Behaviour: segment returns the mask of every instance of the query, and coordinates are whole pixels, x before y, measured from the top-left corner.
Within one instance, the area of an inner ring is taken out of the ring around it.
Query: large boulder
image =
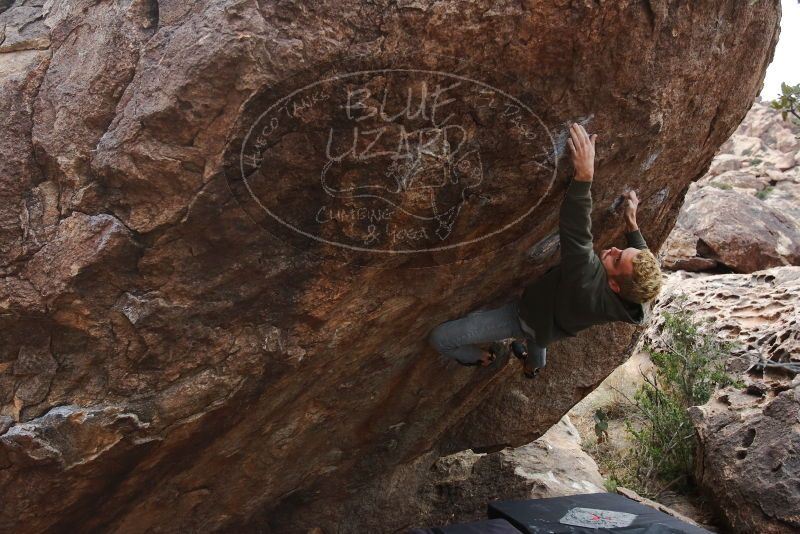
[[[783,121],[780,113],[761,102],[756,102],[736,132],[722,145],[707,174],[690,188],[674,229],[661,252],[663,268],[674,270],[702,271],[723,269],[744,273],[785,265],[800,265],[800,154],[800,128],[790,122]]]
[[[678,273],[670,276],[656,310],[671,309],[675,306],[686,306],[699,318],[710,322],[723,338],[735,344],[728,365],[735,377],[744,382],[745,388],[729,387],[716,391],[707,404],[689,409],[699,442],[696,465],[696,480],[730,530],[742,534],[755,532],[772,534],[797,532],[800,527],[800,459],[800,377],[800,267],[781,267],[746,275],[701,276]],[[648,333],[654,338],[662,323],[661,318],[652,324]]]
[[[675,231],[671,234],[664,255],[666,268],[678,270],[705,270],[723,267],[739,273],[749,273],[771,267],[786,265],[800,265],[800,183],[783,182],[771,187],[764,179],[759,193],[763,198],[757,196],[758,188],[749,191],[738,188],[720,189],[713,184],[691,190],[680,216]],[[730,177],[740,183],[739,178]]]
[[[773,383],[755,393],[728,389],[717,393],[708,404],[690,409],[690,414],[701,444],[698,454],[697,479],[730,530],[739,533],[790,534],[800,531],[800,490],[797,483],[800,476],[800,463],[797,452],[800,448],[800,432],[798,428],[800,409],[800,379],[796,379],[789,385]]]
[[[640,222],[650,245],[657,250],[673,224],[688,184],[704,174],[716,150],[740,123],[760,88],[778,37],[779,1],[640,2],[562,3],[349,0],[332,2],[18,0],[0,12],[0,117],[0,438],[0,531],[121,532],[251,531],[300,532],[313,527],[339,532],[393,531],[417,516],[407,495],[425,482],[437,458],[469,449],[484,453],[527,444],[543,434],[624,359],[638,332],[628,325],[605,325],[551,347],[551,363],[539,379],[528,383],[513,365],[494,373],[438,359],[425,340],[432,327],[480,307],[502,304],[558,261],[557,212],[571,171],[565,153],[568,121],[580,121],[599,135],[593,235],[599,248],[620,242],[623,228],[613,210],[622,191],[635,188],[641,197]]]

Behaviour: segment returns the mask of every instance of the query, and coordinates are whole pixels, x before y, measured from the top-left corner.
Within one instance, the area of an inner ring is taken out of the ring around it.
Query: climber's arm
[[[570,127],[570,138],[567,142],[570,149],[575,170],[575,176],[568,186],[566,196],[561,206],[559,223],[562,273],[576,273],[581,271],[596,258],[593,249],[591,226],[592,201],[590,188],[592,183],[594,170],[594,147],[596,134],[590,138],[583,127],[573,123]]]
[[[622,195],[625,200],[625,211],[624,216],[626,227],[626,231],[625,235],[628,246],[640,249],[648,248],[646,243],[640,231],[637,223],[636,216],[639,201],[635,191],[630,191]]]

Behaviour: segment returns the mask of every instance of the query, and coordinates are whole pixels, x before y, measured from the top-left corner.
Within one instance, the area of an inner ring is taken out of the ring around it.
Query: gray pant
[[[526,338],[528,353],[528,366],[532,368],[543,368],[546,363],[546,349],[536,345],[534,332],[523,330],[518,313],[518,302],[516,300],[494,309],[474,311],[461,318],[443,323],[434,328],[429,336],[429,343],[441,354],[465,363],[473,363],[481,358],[482,351],[476,344],[488,343],[513,338]]]

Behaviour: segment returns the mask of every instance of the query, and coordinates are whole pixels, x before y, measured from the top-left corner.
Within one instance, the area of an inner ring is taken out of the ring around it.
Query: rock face
[[[800,448],[800,376],[767,367],[766,372],[759,374],[741,373],[739,378],[747,384],[745,389],[727,388],[718,390],[706,405],[689,409],[700,443],[697,465],[696,479],[732,532],[782,533],[797,532],[800,527],[800,458],[797,453]],[[687,304],[699,317],[711,320],[727,339],[739,345],[733,352],[730,368],[744,371],[761,358],[770,362],[800,365],[800,267],[781,267],[746,275],[686,276],[679,273],[671,276],[657,309],[673,307],[677,294],[686,294]],[[655,322],[650,333],[657,331],[659,324]]]
[[[651,246],[658,249],[673,224],[688,184],[704,175],[715,151],[740,123],[758,92],[777,39],[780,2],[723,0],[677,5],[659,1],[588,3],[565,8],[562,2],[328,2],[19,0],[0,9],[0,333],[0,531],[106,532],[269,531],[379,532],[400,529],[419,517],[406,496],[426,481],[437,458],[471,448],[481,453],[529,443],[542,434],[624,359],[638,332],[622,324],[596,328],[551,348],[552,358],[542,378],[530,384],[513,365],[493,374],[440,360],[425,341],[435,324],[516,297],[524,284],[557,263],[557,212],[571,170],[564,154],[568,120],[580,121],[599,134],[593,232],[598,248],[619,242],[623,228],[611,208],[622,191],[633,187],[641,196],[640,223]]]
[[[691,186],[676,224],[662,251],[662,264],[666,269],[696,271],[724,268],[743,274],[781,265],[800,265],[800,128],[790,122],[784,122],[779,112],[760,102],[756,102],[736,132],[721,147],[706,176]]]
[[[685,301],[685,305],[699,319],[712,322],[714,327],[733,344],[731,357],[743,361],[742,371],[759,358],[777,363],[800,363],[800,267],[775,268],[746,275],[721,275],[711,276],[680,272],[668,277],[653,313],[654,319],[648,328],[647,335],[654,343],[665,319],[659,313],[678,304],[678,298]]]
[[[421,521],[418,526],[434,524],[439,525],[476,520],[485,518],[487,502],[498,498],[509,499],[544,498],[587,493],[604,492],[603,481],[596,463],[580,448],[580,435],[568,416],[564,417],[537,440],[522,447],[486,454],[477,454],[471,451],[465,451],[441,458],[431,467],[432,474],[429,481],[418,492]]]
[[[695,428],[702,444],[697,476],[705,490],[714,497],[714,502],[732,531],[742,533],[787,534],[797,532],[800,526],[800,490],[797,486],[800,468],[797,452],[800,447],[800,435],[798,417],[800,413],[800,380],[796,379],[787,390],[785,385],[773,384],[765,388],[761,396],[739,391],[718,392],[707,405],[693,408],[691,414]]]

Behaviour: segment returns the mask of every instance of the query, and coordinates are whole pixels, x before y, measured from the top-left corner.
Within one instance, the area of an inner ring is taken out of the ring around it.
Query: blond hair
[[[655,257],[649,250],[643,249],[638,252],[632,262],[633,268],[631,276],[620,276],[617,280],[620,287],[619,295],[626,300],[637,303],[642,303],[647,302],[655,298],[660,292],[663,283],[660,267]]]

